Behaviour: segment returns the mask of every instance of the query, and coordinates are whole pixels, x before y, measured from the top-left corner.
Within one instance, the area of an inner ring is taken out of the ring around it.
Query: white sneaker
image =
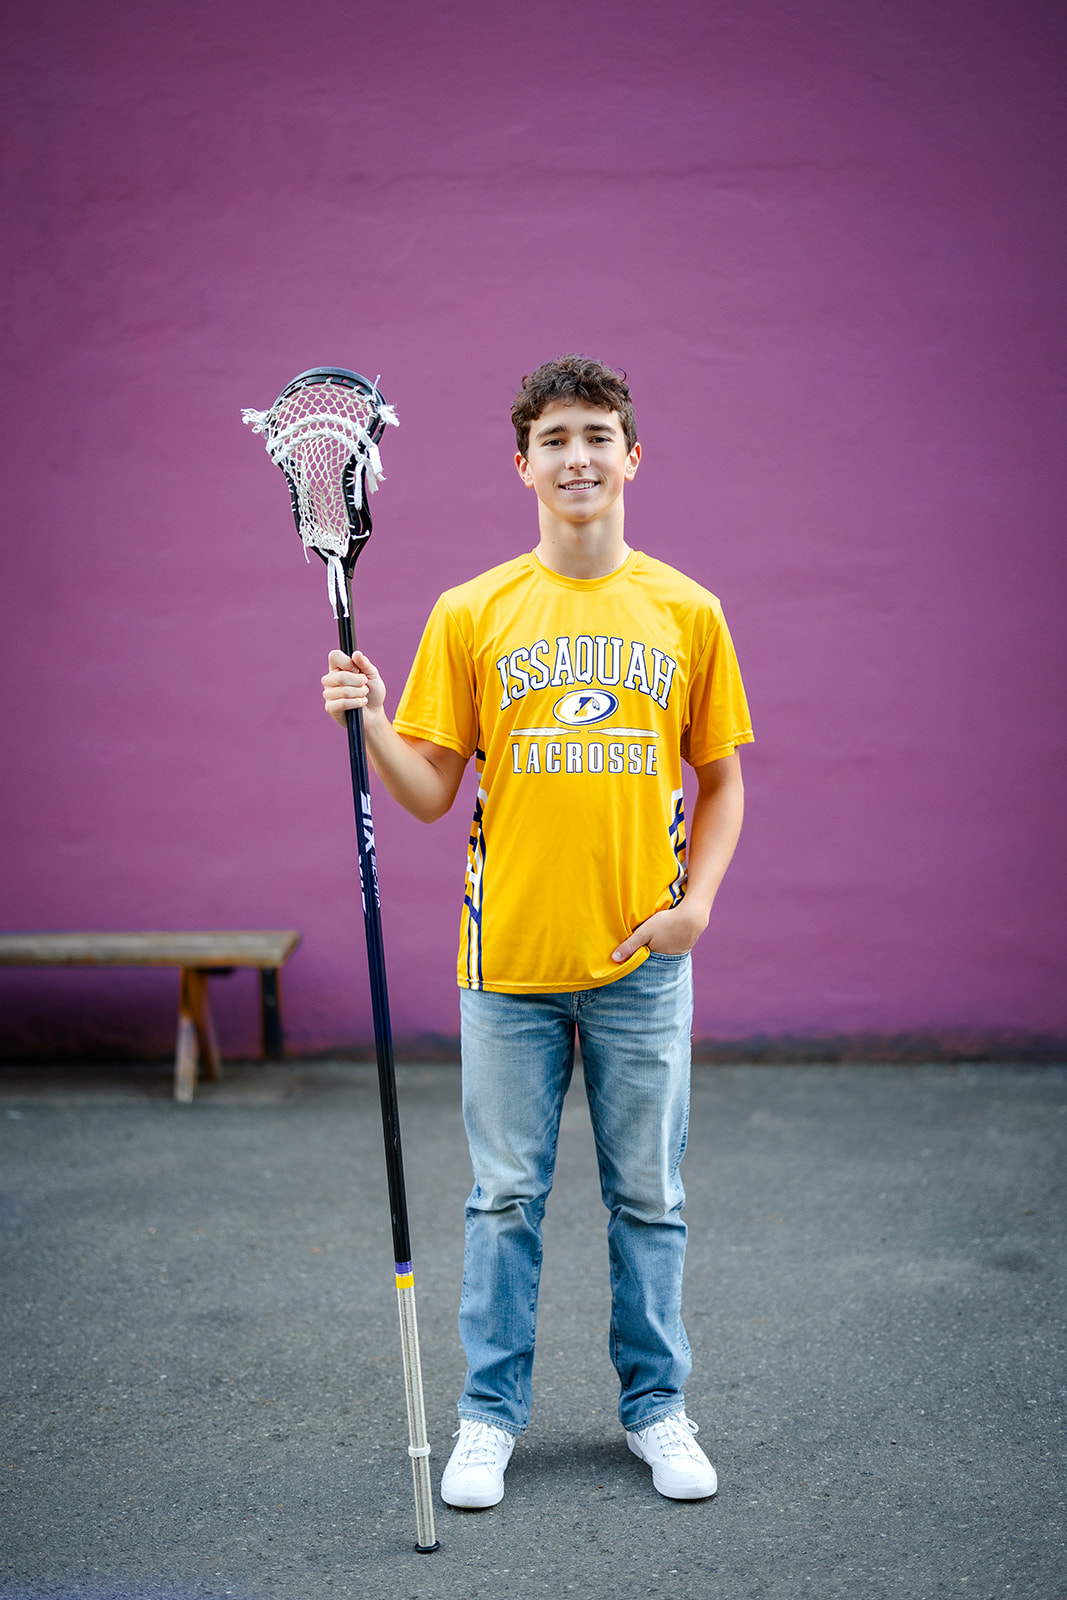
[[[490,1507],[500,1502],[504,1494],[503,1477],[514,1447],[515,1435],[504,1429],[484,1421],[464,1418],[456,1435],[457,1441],[443,1475],[440,1492],[442,1499],[451,1506],[470,1509]]]
[[[626,1434],[629,1450],[652,1467],[653,1483],[658,1492],[668,1498],[690,1500],[705,1498],[715,1494],[717,1489],[717,1474],[703,1451],[695,1442],[693,1435],[698,1431],[697,1424],[678,1411],[642,1429]]]

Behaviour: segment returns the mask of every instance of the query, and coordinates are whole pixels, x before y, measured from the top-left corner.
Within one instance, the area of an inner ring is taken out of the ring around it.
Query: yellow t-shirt
[[[394,721],[397,731],[477,758],[479,788],[470,841],[458,968],[460,986],[509,993],[574,991],[604,985],[635,969],[648,955],[645,949],[621,966],[610,959],[618,943],[651,913],[678,903],[685,890],[685,846],[681,759],[696,767],[725,756],[753,737],[737,659],[717,597],[665,564],[634,550],[620,569],[603,579],[575,580],[553,573],[532,554],[523,555],[443,594],[430,616]]]

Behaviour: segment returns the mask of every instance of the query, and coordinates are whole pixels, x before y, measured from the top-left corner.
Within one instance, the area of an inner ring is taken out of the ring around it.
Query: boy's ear
[[[628,454],[627,463],[625,474],[627,481],[632,480],[635,475],[640,462],[642,452],[640,443],[636,441],[633,447]]]
[[[533,487],[533,482],[528,462],[526,458],[520,453],[516,453],[515,458],[515,465],[520,477],[525,485],[529,487]]]

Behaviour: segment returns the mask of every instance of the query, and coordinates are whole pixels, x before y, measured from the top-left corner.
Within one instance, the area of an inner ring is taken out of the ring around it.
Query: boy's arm
[[[386,687],[375,667],[363,653],[357,650],[351,659],[339,650],[329,652],[329,672],[321,678],[326,712],[343,727],[348,710],[362,709],[366,749],[376,772],[390,794],[420,821],[431,822],[448,812],[456,796],[468,759],[452,749],[424,740],[415,742],[396,732],[384,710]]]
[[[636,928],[613,952],[615,962],[626,962],[642,945],[663,954],[682,954],[692,949],[707,926],[714,898],[734,852],[741,829],[743,810],[743,786],[739,753],[735,750],[731,755],[695,768],[699,786],[687,842],[687,876],[685,896],[678,906],[657,912]]]

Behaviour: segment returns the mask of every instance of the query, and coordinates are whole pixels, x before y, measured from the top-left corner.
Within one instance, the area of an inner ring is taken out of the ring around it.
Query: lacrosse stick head
[[[265,436],[266,450],[287,478],[295,522],[306,551],[314,551],[328,565],[330,593],[335,605],[342,575],[346,584],[372,529],[368,498],[383,477],[378,443],[386,427],[399,421],[375,384],[356,372],[338,368],[314,368],[291,380],[267,412],[243,411],[243,420]]]

